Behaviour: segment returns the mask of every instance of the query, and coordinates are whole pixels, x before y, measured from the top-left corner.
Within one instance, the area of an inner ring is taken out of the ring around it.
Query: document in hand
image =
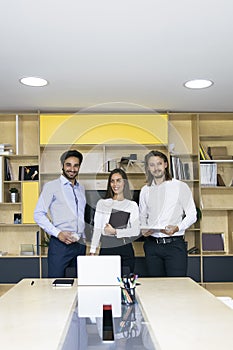
[[[73,285],[74,281],[74,279],[55,279],[52,284],[53,286],[60,287],[68,287]]]
[[[130,215],[130,213],[129,212],[121,211],[113,209],[112,210],[110,217],[109,224],[111,224],[112,227],[116,229],[122,229],[127,227],[128,222]]]
[[[140,226],[140,229],[143,230],[147,230],[160,231],[165,229],[158,226],[153,226],[155,227],[151,226]]]

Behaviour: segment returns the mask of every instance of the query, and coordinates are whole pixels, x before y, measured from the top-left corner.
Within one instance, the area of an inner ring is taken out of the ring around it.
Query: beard
[[[165,178],[165,171],[158,171],[156,172],[155,172],[152,174],[155,179],[158,179]]]
[[[65,171],[63,167],[62,169],[62,173],[64,177],[65,176],[68,180],[72,180],[76,178],[78,174],[78,172],[75,172]]]

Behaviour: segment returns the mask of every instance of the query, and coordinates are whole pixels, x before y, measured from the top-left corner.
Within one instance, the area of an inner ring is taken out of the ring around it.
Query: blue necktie
[[[77,213],[78,215],[78,199],[75,192],[74,187],[75,186],[72,187],[75,200]]]
[[[76,205],[77,217],[77,223],[78,221],[78,199],[75,192],[74,187],[73,185],[72,187],[74,196]],[[78,229],[78,224],[77,226],[77,233],[80,239],[80,237],[81,237],[85,238],[85,234],[84,236],[81,234],[79,234]]]

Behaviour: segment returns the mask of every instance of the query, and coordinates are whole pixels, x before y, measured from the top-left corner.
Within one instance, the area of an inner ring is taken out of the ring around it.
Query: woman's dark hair
[[[63,166],[66,159],[70,157],[75,157],[79,159],[79,161],[80,165],[81,165],[83,158],[83,156],[79,151],[75,150],[69,150],[65,152],[61,155],[60,159],[62,166]]]
[[[148,168],[149,159],[152,157],[159,157],[164,160],[165,163],[167,163],[167,167],[165,169],[165,181],[173,179],[169,171],[169,165],[167,156],[163,153],[159,151],[157,151],[151,150],[145,157],[145,168],[147,180],[148,185],[150,186],[152,183],[154,179],[153,175],[151,173]]]
[[[128,179],[126,174],[125,171],[119,168],[115,168],[115,169],[111,171],[108,179],[106,195],[105,194],[105,199],[109,198],[113,198],[114,194],[111,187],[111,181],[113,174],[120,174],[122,177],[124,181],[124,188],[123,190],[124,198],[129,199],[131,200],[132,198],[131,191],[130,191]]]

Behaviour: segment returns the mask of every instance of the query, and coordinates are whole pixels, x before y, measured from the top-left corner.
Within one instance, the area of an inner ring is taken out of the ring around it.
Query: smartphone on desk
[[[74,281],[74,279],[55,279],[52,283],[53,286],[56,287],[71,287],[73,285]]]

